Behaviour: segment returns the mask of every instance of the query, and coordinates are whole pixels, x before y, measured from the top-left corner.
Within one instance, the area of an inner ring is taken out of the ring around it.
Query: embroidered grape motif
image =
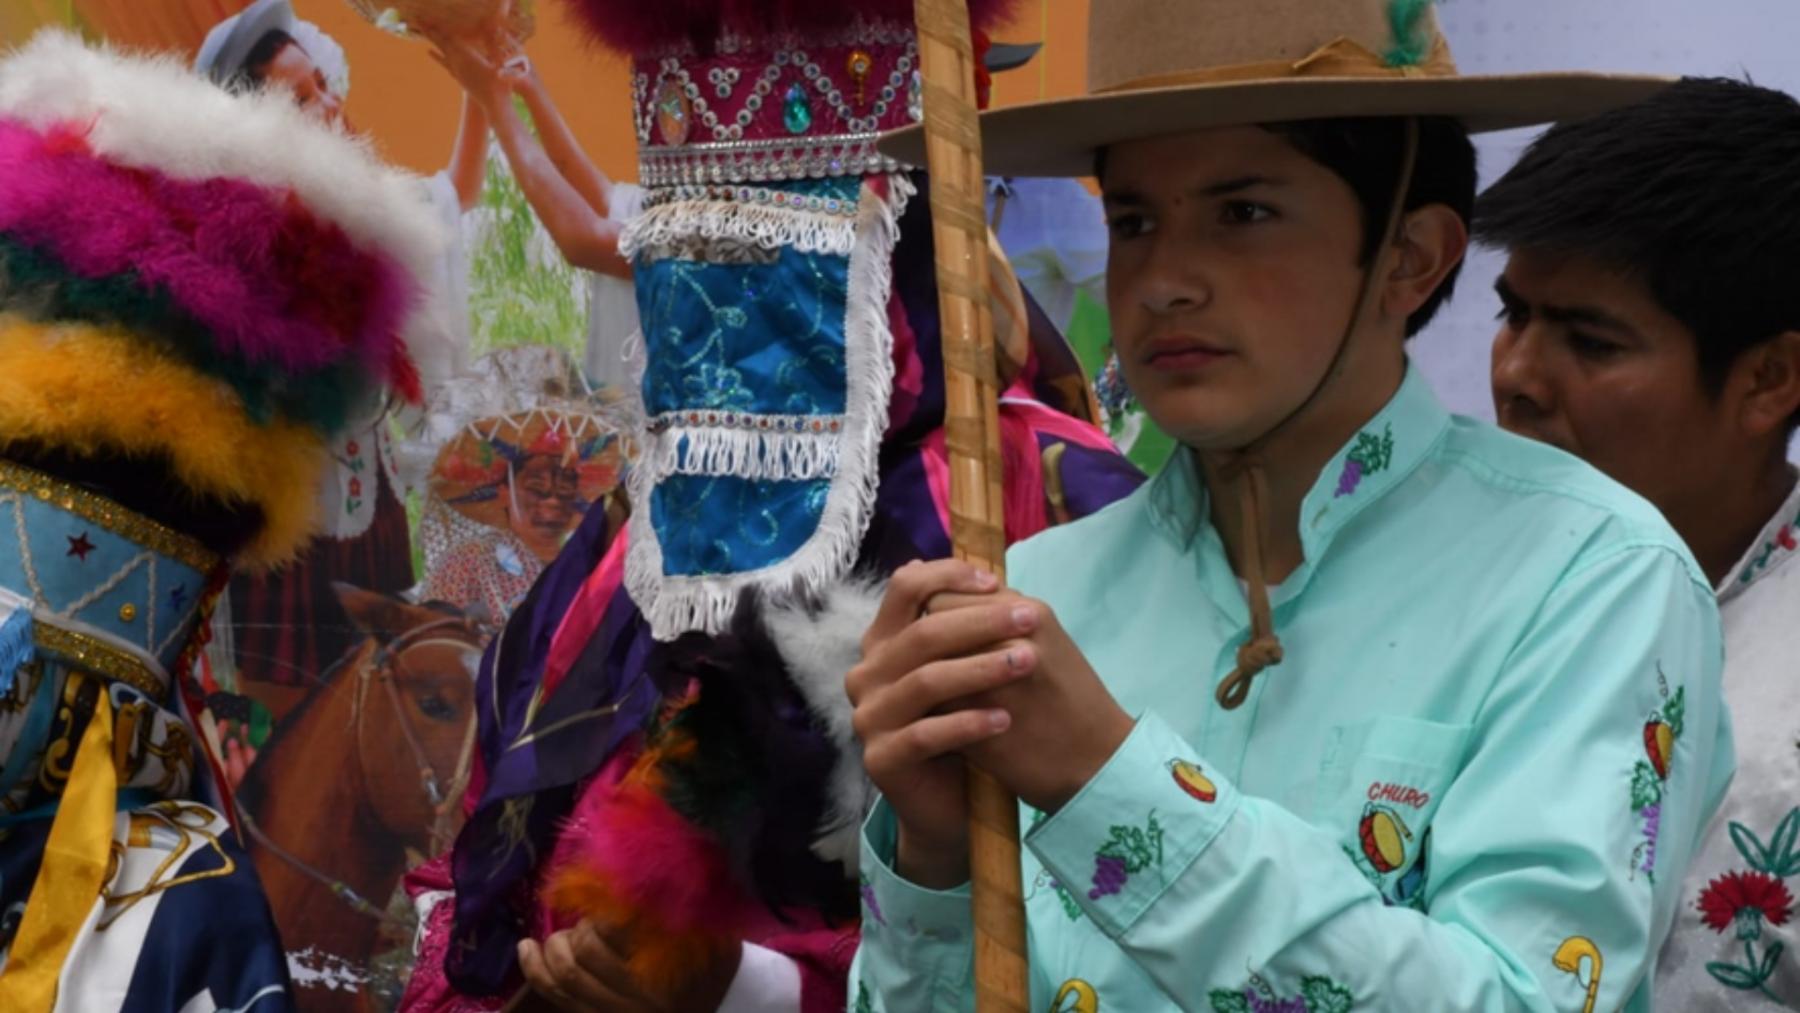
[[[1090,900],[1097,900],[1101,897],[1119,893],[1127,878],[1126,864],[1124,859],[1112,855],[1098,854],[1095,860],[1094,886],[1089,893]]]
[[[1091,901],[1119,893],[1129,876],[1160,866],[1163,858],[1163,831],[1153,811],[1144,827],[1114,825],[1110,828],[1109,839],[1096,850],[1093,885],[1088,895]]]
[[[1345,462],[1335,493],[1335,497],[1343,497],[1355,493],[1364,477],[1387,470],[1391,462],[1394,443],[1390,424],[1379,437],[1367,432],[1358,434],[1355,444]]]

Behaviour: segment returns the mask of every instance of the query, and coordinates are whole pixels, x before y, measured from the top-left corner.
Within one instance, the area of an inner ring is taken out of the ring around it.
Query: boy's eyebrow
[[[1190,191],[1191,195],[1200,198],[1213,198],[1235,194],[1254,187],[1283,185],[1284,181],[1278,178],[1262,174],[1250,174],[1203,185]],[[1148,203],[1147,199],[1140,191],[1126,187],[1104,190],[1102,196],[1104,203],[1115,206],[1136,207]]]
[[[1110,206],[1138,207],[1147,203],[1146,198],[1138,191],[1125,188],[1104,190],[1102,194],[1103,203]]]
[[[1206,197],[1225,196],[1258,186],[1269,185],[1280,185],[1283,181],[1266,175],[1252,174],[1205,185],[1193,191],[1195,195]]]
[[[1583,325],[1626,335],[1636,335],[1636,329],[1622,319],[1597,307],[1583,304],[1565,305],[1545,304],[1532,308],[1537,315],[1553,323]],[[1528,301],[1519,296],[1503,276],[1495,280],[1494,290],[1506,306],[1529,306]]]

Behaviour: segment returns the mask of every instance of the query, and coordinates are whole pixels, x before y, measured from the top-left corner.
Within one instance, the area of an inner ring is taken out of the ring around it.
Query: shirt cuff
[[[1066,805],[1027,836],[1026,843],[1054,878],[1069,887],[1069,893],[1095,924],[1114,939],[1128,930],[1175,880],[1179,878],[1228,823],[1240,800],[1236,790],[1200,760],[1197,751],[1153,713],[1147,713],[1101,770]]]
[[[743,946],[741,962],[730,988],[718,1009],[718,1013],[796,1013],[801,1009],[802,981],[800,970],[796,962],[784,954],[747,942]]]
[[[861,891],[862,899],[862,937],[865,945],[874,942],[927,960],[926,953],[937,951],[956,953],[966,962],[972,940],[971,888],[968,883],[949,891],[930,890],[906,880],[894,870],[897,848],[897,822],[891,808],[881,799],[863,826]],[[960,977],[958,968],[928,968],[910,959],[910,965],[951,978]]]

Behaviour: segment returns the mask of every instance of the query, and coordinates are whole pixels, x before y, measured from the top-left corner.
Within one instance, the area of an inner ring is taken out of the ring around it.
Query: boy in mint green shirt
[[[1476,177],[1465,127],[1502,127],[1595,110],[1650,92],[1657,82],[1575,75],[1518,79],[1458,79],[1426,4],[1096,1],[1091,79],[1109,97],[990,115],[984,129],[995,172],[1079,172],[1097,153],[1112,236],[1108,297],[1125,377],[1151,417],[1185,446],[1158,479],[1115,507],[1013,549],[1008,590],[956,562],[915,565],[898,573],[847,682],[868,769],[884,797],[864,829],[864,938],[851,984],[852,1009],[910,1011],[974,1007],[963,769],[977,763],[1022,798],[1028,831],[1023,865],[1035,1011],[1649,1010],[1649,981],[1696,838],[1731,778],[1731,735],[1719,702],[1720,636],[1710,586],[1655,509],[1570,456],[1446,413],[1405,359],[1404,343],[1447,295],[1465,246]]]

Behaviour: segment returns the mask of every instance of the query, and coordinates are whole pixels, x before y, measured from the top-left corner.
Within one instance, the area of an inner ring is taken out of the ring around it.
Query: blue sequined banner
[[[887,252],[867,245],[892,242],[886,220],[863,212],[888,194],[869,194],[858,177],[734,188],[705,198],[668,196],[651,239],[639,239],[635,276],[644,336],[644,407],[652,425],[646,458],[648,535],[661,581],[654,594],[708,599],[699,612],[721,614],[740,586],[675,587],[669,581],[745,578],[804,557],[842,551],[839,545],[813,545],[825,523],[832,499],[833,482],[871,473],[873,460],[843,466],[857,450],[848,450],[846,427],[858,412],[886,424],[887,380],[853,379],[853,361],[860,353],[864,375],[891,360],[891,336],[886,330]],[[878,291],[859,291],[859,254],[878,262]]]

